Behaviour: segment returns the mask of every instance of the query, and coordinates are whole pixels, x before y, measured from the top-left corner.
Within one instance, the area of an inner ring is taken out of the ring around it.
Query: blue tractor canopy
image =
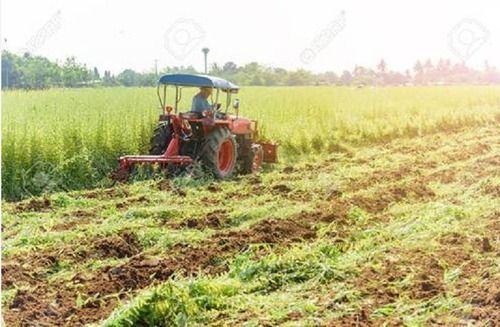
[[[185,87],[207,87],[216,89],[215,99],[211,97],[212,105],[218,103],[219,97],[219,90],[227,93],[225,111],[227,112],[231,103],[231,95],[239,92],[239,86],[221,78],[206,75],[194,74],[168,74],[163,76],[159,79],[157,91],[160,104],[162,109],[166,107],[167,95],[166,97],[167,90],[167,86],[175,86],[175,95],[174,108],[177,114],[179,102],[182,96],[182,89]],[[161,86],[163,86],[163,97],[160,93]]]
[[[225,92],[236,93],[239,91],[239,87],[236,85],[228,81],[221,78],[206,75],[194,74],[169,74],[162,76],[159,80],[159,84],[190,87],[210,87],[214,88],[219,89]]]

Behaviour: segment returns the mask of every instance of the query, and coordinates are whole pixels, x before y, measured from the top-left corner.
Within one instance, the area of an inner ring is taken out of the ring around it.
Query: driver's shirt
[[[208,111],[212,110],[212,108],[210,104],[207,99],[207,98],[204,97],[199,93],[193,97],[191,112],[197,112],[201,113],[204,111]]]

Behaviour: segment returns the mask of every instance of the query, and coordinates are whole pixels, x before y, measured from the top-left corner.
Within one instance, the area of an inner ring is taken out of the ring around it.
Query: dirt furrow
[[[10,326],[27,325],[34,321],[52,325],[68,324],[74,326],[97,321],[107,316],[115,307],[120,299],[129,298],[129,292],[166,280],[174,274],[183,275],[211,274],[220,273],[227,270],[226,259],[253,244],[287,244],[315,238],[315,232],[311,225],[289,220],[272,219],[263,221],[249,229],[237,231],[220,232],[203,244],[198,246],[183,244],[176,245],[169,251],[167,256],[159,258],[140,255],[133,256],[126,264],[113,267],[105,267],[90,275],[78,274],[72,280],[61,285],[49,284],[40,279],[32,278],[28,281],[34,287],[33,291],[19,291],[3,317]],[[7,268],[3,272],[7,277],[5,287],[24,277],[13,277],[14,271]],[[101,242],[99,248],[110,248],[108,242]]]

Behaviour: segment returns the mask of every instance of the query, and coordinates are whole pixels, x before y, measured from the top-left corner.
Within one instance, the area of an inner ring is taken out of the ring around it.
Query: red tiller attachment
[[[263,162],[270,163],[275,163],[278,161],[277,150],[278,145],[276,144],[261,142],[256,142],[262,146],[263,154]]]
[[[127,180],[130,170],[130,168],[136,164],[158,164],[163,167],[164,167],[170,164],[181,166],[186,166],[192,164],[193,160],[191,157],[183,155],[179,155],[180,144],[181,140],[180,135],[182,128],[182,122],[180,118],[172,114],[170,117],[173,128],[173,133],[172,138],[163,155],[127,155],[119,158],[119,167],[118,171],[112,174],[112,178],[119,181],[123,181]]]

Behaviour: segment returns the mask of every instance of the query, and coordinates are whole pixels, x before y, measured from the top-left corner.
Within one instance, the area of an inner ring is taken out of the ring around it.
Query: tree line
[[[453,63],[449,60],[443,58],[433,63],[430,59],[423,62],[417,61],[413,67],[402,72],[391,70],[383,58],[375,68],[356,66],[352,71],[346,70],[339,74],[333,71],[314,73],[303,69],[291,70],[275,67],[270,67],[254,62],[239,66],[233,62],[227,62],[221,66],[215,63],[210,66],[209,74],[225,78],[241,85],[270,86],[328,85],[380,86],[389,85],[429,85],[452,84],[500,84],[500,72],[486,61],[483,68],[479,70],[468,67],[463,63]],[[54,87],[133,86],[155,86],[159,76],[168,73],[198,73],[192,66],[167,67],[158,72],[137,72],[131,69],[126,69],[116,76],[107,70],[101,75],[97,67],[91,68],[71,57],[67,58],[63,63],[53,62],[42,56],[37,56],[27,53],[21,56],[7,51],[3,51],[1,61],[2,69],[1,80],[3,89],[42,89]]]

